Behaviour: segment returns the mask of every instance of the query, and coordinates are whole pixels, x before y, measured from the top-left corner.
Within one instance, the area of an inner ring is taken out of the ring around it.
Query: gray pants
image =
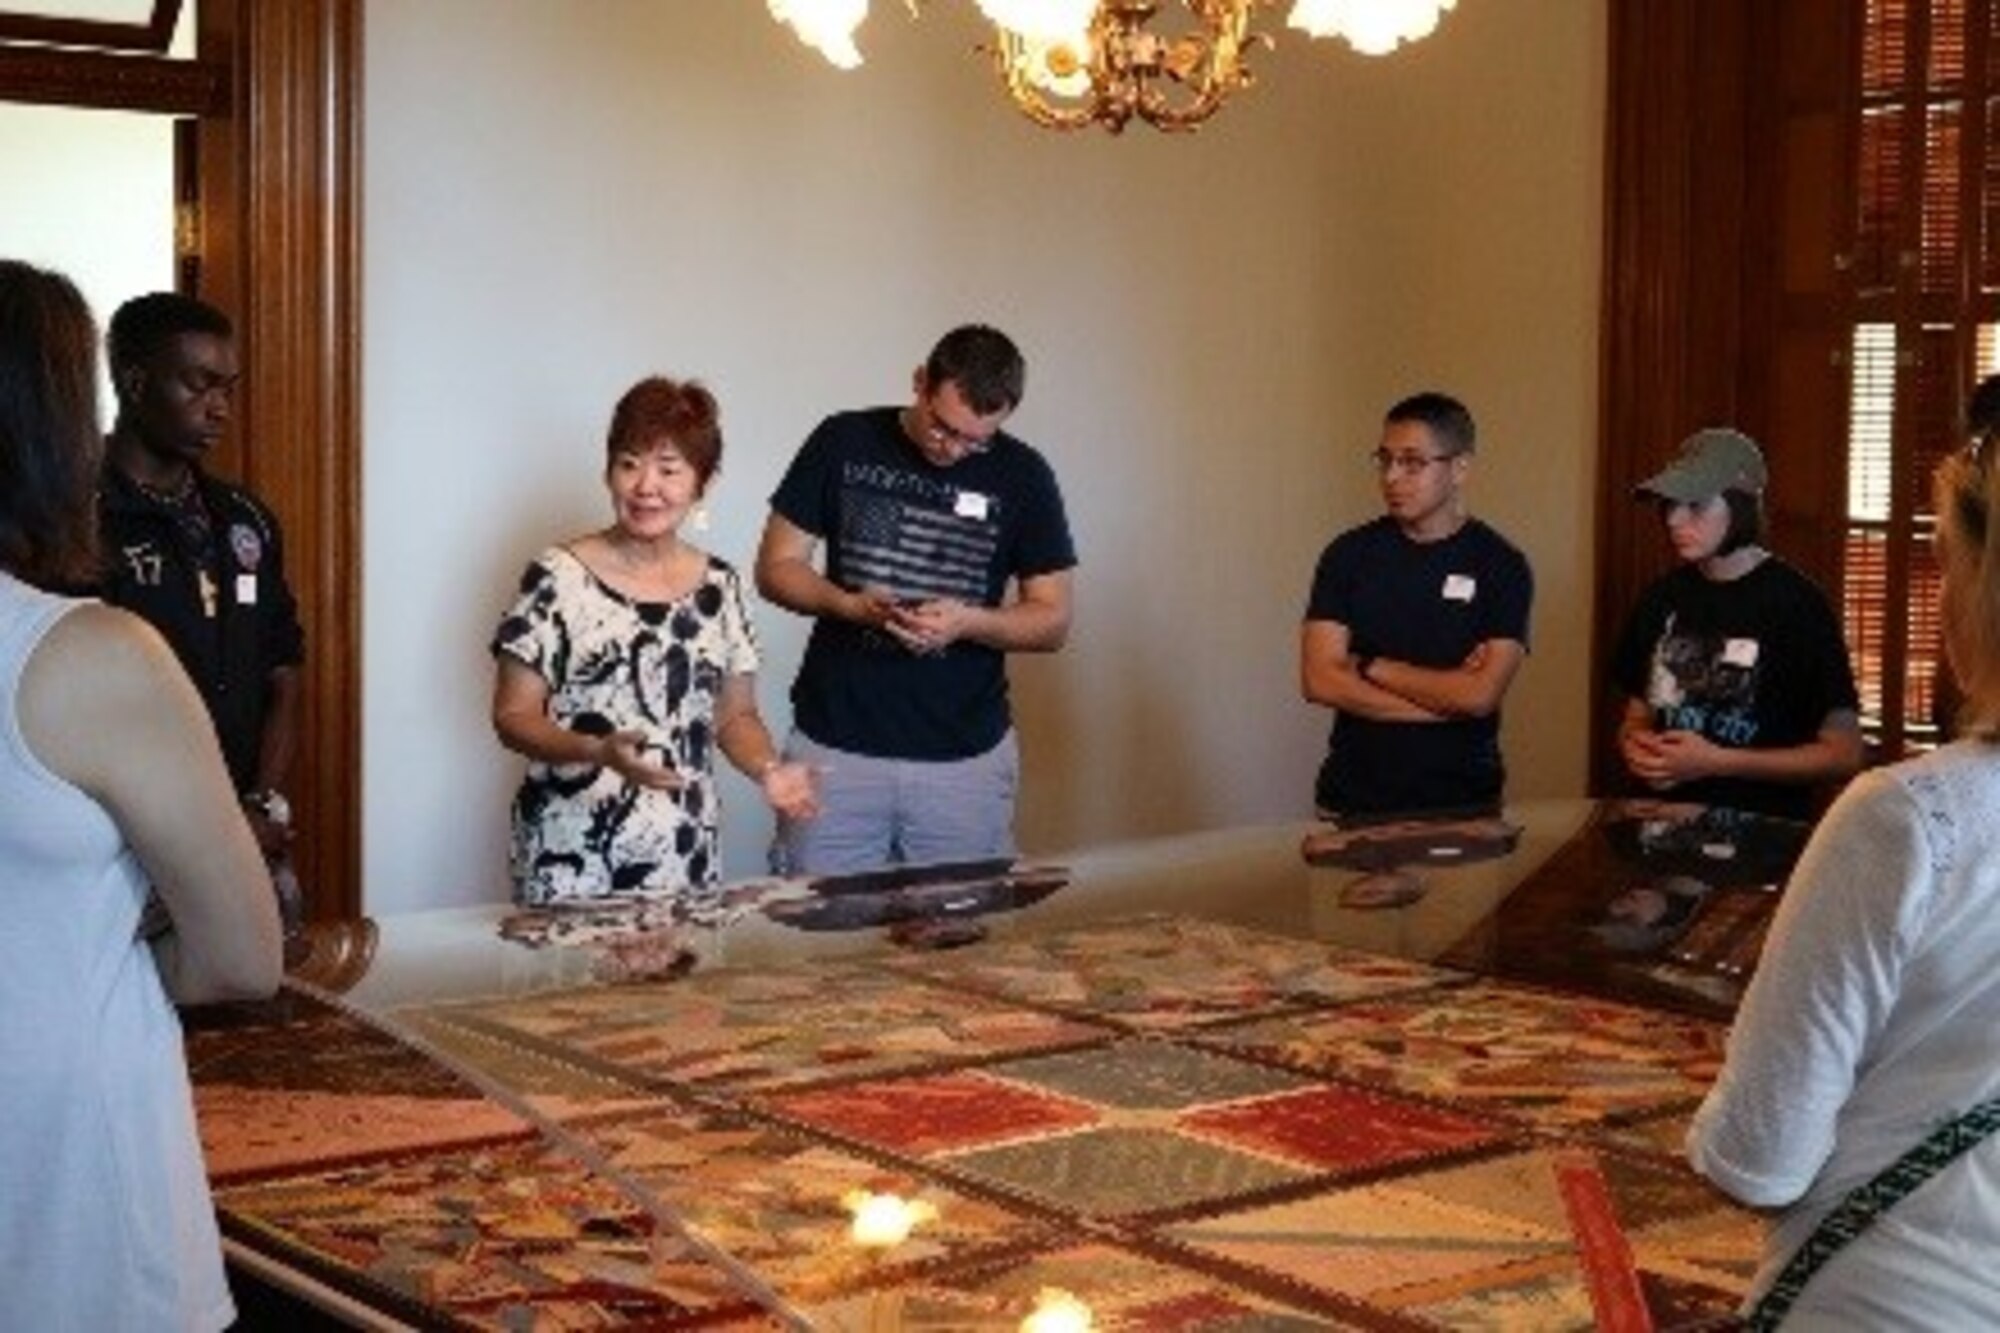
[[[816,768],[821,808],[816,818],[804,821],[780,820],[771,856],[775,873],[816,876],[855,873],[901,864],[918,865],[1013,856],[1015,850],[1012,825],[1019,779],[1019,745],[1012,729],[988,752],[958,761],[922,761],[876,758],[833,749],[794,729],[786,741],[785,756]]]

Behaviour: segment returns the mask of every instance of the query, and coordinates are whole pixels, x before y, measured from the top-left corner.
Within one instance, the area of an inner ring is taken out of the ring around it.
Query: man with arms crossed
[[[1329,748],[1316,785],[1316,808],[1325,816],[1356,823],[1410,814],[1486,814],[1498,811],[1505,779],[1498,741],[1500,702],[1526,654],[1533,578],[1523,555],[1496,531],[1466,513],[1462,495],[1475,447],[1475,423],[1463,404],[1441,393],[1421,393],[1396,404],[1387,414],[1380,443],[1371,458],[1388,512],[1337,537],[1320,556],[1302,631],[1301,678],[1306,699],[1335,709]]]

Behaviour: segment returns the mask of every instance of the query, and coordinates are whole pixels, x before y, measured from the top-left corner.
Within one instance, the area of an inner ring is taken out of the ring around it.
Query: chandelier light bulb
[[[840,69],[854,69],[862,63],[862,56],[854,40],[856,31],[867,16],[869,0],[766,0],[773,19],[791,27],[801,40],[818,51],[831,63]]]
[[[1025,39],[1018,59],[1022,61],[1028,78],[1038,86],[1058,97],[1074,99],[1086,96],[1090,90],[1090,47],[1087,34],[1049,40]]]
[[[1287,24],[1314,37],[1341,37],[1360,54],[1383,55],[1391,52],[1402,43],[1415,41],[1434,33],[1442,14],[1454,8],[1457,0],[1296,0]]]

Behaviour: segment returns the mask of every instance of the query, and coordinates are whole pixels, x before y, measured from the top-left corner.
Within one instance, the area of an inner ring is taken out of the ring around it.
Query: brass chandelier
[[[1233,95],[1255,82],[1248,53],[1275,44],[1254,22],[1280,0],[973,0],[997,33],[990,47],[1007,93],[1019,109],[1037,124],[1068,131],[1099,124],[1116,134],[1135,118],[1164,131],[1193,131]],[[1364,54],[1382,54],[1429,34],[1457,0],[1294,0],[1287,24],[1313,37],[1342,37]],[[771,14],[842,69],[862,63],[854,37],[868,10],[868,0],[766,0]],[[921,0],[904,0],[914,18]]]

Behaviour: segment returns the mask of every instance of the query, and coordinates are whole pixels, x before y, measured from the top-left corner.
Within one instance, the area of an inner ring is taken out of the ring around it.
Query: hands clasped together
[[[1668,790],[1684,783],[1720,775],[1725,769],[1726,756],[1724,750],[1698,733],[1682,730],[1663,731],[1629,726],[1620,735],[1621,754],[1629,771],[1655,790]]]
[[[969,636],[977,613],[976,609],[957,599],[901,600],[880,589],[865,589],[853,594],[854,620],[879,628],[916,655],[940,654],[953,643]]]

